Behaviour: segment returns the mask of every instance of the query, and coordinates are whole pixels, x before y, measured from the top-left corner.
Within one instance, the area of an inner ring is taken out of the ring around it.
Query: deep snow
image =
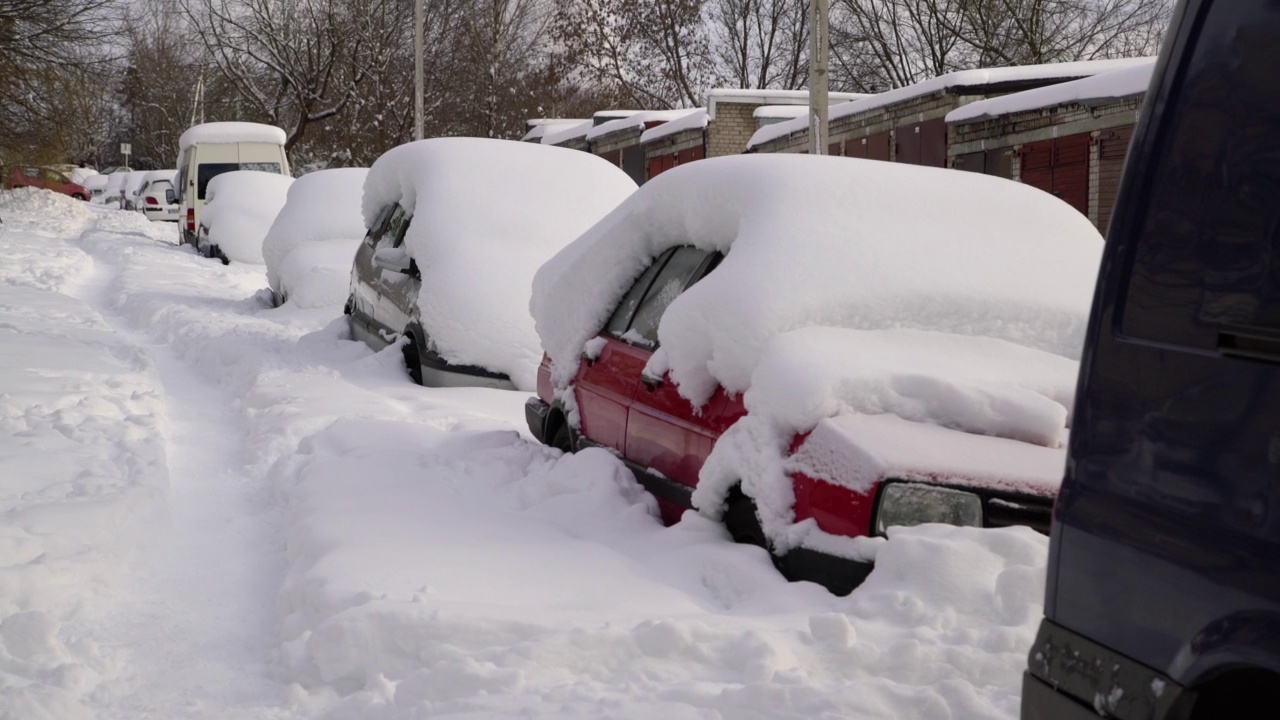
[[[522,426],[523,393],[480,389],[424,389],[409,383],[396,347],[376,354],[348,338],[340,309],[270,308],[263,266],[221,265],[176,245],[172,227],[43,192],[1,193],[0,277],[0,718],[655,718],[1016,718],[1021,671],[1039,619],[1047,540],[1025,529],[983,530],[930,526],[891,532],[868,582],[846,599],[777,576],[763,550],[731,544],[718,524],[694,514],[668,529],[619,463],[602,450],[565,457],[531,442]]]

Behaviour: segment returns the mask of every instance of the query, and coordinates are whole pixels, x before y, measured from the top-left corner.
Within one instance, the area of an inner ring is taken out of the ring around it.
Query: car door
[[[667,487],[674,494],[667,499],[684,507],[690,507],[688,495],[697,482],[698,473],[716,440],[726,427],[724,414],[729,405],[727,395],[720,388],[704,406],[696,408],[678,392],[677,386],[666,377],[650,377],[642,374],[638,380],[628,412],[624,457],[629,461],[648,468],[684,487]],[[678,248],[639,304],[627,334],[631,343],[652,351],[657,348],[657,328],[663,314],[676,297],[715,268],[721,258],[719,254],[686,246]]]
[[[579,411],[581,435],[589,442],[611,448],[621,454],[625,448],[627,413],[641,372],[652,353],[650,349],[637,346],[624,340],[636,311],[655,278],[674,253],[674,248],[659,256],[640,274],[622,298],[601,333],[594,341],[596,349],[584,353],[574,382],[575,396]]]
[[[397,254],[404,264],[400,269],[390,269],[386,263],[375,263],[375,286],[378,292],[375,320],[383,339],[388,343],[395,342],[408,325],[417,318],[418,294],[421,285],[415,265],[409,260],[404,242],[405,235],[412,221],[412,216],[400,211],[393,215],[375,250],[375,254],[381,253],[389,258],[391,253]]]
[[[378,302],[377,275],[379,271],[374,265],[373,256],[380,240],[390,224],[393,217],[402,212],[397,204],[391,203],[382,208],[357,249],[353,262],[350,286],[350,313],[353,333],[363,335],[359,339],[374,343],[378,337],[374,328],[374,319]]]

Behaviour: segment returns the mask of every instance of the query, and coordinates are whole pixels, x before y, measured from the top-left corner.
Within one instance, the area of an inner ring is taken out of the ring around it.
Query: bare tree
[[[557,14],[554,36],[564,61],[580,73],[584,81],[601,84],[640,109],[667,108],[700,105],[713,76],[713,59],[709,34],[704,18],[705,0],[566,0]]]
[[[337,116],[358,97],[360,85],[384,71],[392,59],[391,48],[396,46],[395,38],[410,24],[404,4],[393,0],[365,0],[356,3],[337,0],[178,0],[222,78],[233,88],[254,115],[285,128],[288,149],[299,142],[310,125]]]
[[[1172,0],[834,0],[832,11],[832,55],[837,85],[856,90],[874,91],[911,84],[933,76],[966,68],[1031,64],[1155,54],[1169,20]]]
[[[796,89],[803,87],[808,81],[808,0],[713,0],[709,9],[720,81],[742,88],[763,88]]]

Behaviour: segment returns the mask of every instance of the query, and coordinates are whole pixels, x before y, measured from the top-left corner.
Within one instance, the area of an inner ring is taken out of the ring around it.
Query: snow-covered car
[[[41,188],[68,195],[79,200],[89,200],[92,193],[82,185],[58,170],[46,167],[24,165],[13,167],[5,180],[5,187],[12,189],[27,187]]]
[[[123,184],[121,188],[122,196],[121,209],[135,211],[140,211],[139,204],[141,200],[139,193],[149,177],[151,171],[131,171],[124,174]]]
[[[267,232],[262,249],[269,284],[276,306],[289,302],[298,307],[340,307],[346,299],[354,254],[366,232],[361,207],[362,189],[369,170],[365,168],[344,168],[316,171],[298,178],[289,188],[286,202]]]
[[[204,198],[204,205],[194,244],[198,253],[206,257],[219,259],[226,265],[232,261],[264,265],[263,242],[268,231],[286,200],[293,178],[276,173],[247,170],[236,170],[217,175],[209,181]]]
[[[469,138],[439,138],[410,143],[388,151],[371,168],[363,190],[363,215],[368,231],[355,256],[346,308],[353,336],[378,350],[403,338],[403,350],[410,375],[417,383],[433,386],[470,385],[533,390],[542,352],[528,309],[533,275],[537,268],[632,193],[637,185],[622,171],[601,158],[574,150],[512,141]]]
[[[1053,496],[1061,480],[1068,416],[1102,239],[1086,218],[1060,200],[1031,187],[993,177],[873,161],[793,155],[747,155],[691,163],[657,177],[537,271],[531,305],[546,356],[525,415],[536,438],[565,450],[602,446],[620,455],[656,499],[667,523],[691,508],[724,522],[734,539],[764,546],[789,577],[815,580],[838,592],[848,592],[869,574],[879,540],[890,527],[935,522],[977,526],[1027,525],[1047,531]]]
[[[176,170],[160,170],[147,173],[136,195],[135,205],[147,218],[153,221],[178,222],[179,214],[174,181]]]
[[[85,178],[82,184],[85,189],[91,193],[90,201],[96,204],[100,204],[104,196],[104,192],[109,181],[111,175],[103,174],[96,174]]]

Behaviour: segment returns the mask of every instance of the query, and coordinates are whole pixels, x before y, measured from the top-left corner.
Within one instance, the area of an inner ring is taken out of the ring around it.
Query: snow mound
[[[1103,240],[1086,218],[1053,196],[1022,184],[975,174],[856,159],[789,155],[745,155],[691,163],[658,176],[546,264],[536,273],[531,308],[543,346],[552,360],[553,384],[563,388],[575,376],[583,345],[600,331],[626,289],[652,259],[669,247],[687,245],[728,253],[717,269],[672,302],[658,328],[660,347],[650,362],[650,371],[668,369],[681,394],[700,407],[719,384],[733,394],[746,391],[767,344],[783,332],[815,325],[867,331],[900,328],[993,338],[1071,359],[1079,355]]]
[[[192,145],[203,143],[224,143],[251,142],[272,143],[282,145],[286,142],[286,134],[281,128],[257,123],[232,121],[234,122],[212,122],[193,126],[184,131],[179,140],[179,154]]]
[[[216,176],[208,183],[206,204],[201,214],[201,226],[207,229],[209,242],[216,246],[232,261],[263,264],[263,240],[285,202],[292,178],[281,174],[255,171],[233,171]]]
[[[366,232],[361,210],[362,191],[368,172],[364,167],[316,171],[297,179],[289,188],[286,201],[265,236],[262,248],[269,286],[280,297],[285,297],[301,307],[317,307],[342,304],[345,300],[355,250]],[[321,244],[323,248],[305,247],[311,244]]]
[[[635,183],[618,168],[588,153],[528,143],[470,138],[438,138],[407,144],[389,151],[376,161],[365,184],[363,209],[366,225],[372,225],[380,209],[393,202],[414,216],[404,242],[423,275],[419,306],[422,325],[445,360],[505,373],[521,389],[533,389],[542,351],[528,310],[533,274],[540,265],[616,206],[635,189]]]
[[[89,221],[97,215],[86,202],[46,189],[26,187],[0,192],[0,211],[7,222],[15,218],[36,222],[83,223]]]

